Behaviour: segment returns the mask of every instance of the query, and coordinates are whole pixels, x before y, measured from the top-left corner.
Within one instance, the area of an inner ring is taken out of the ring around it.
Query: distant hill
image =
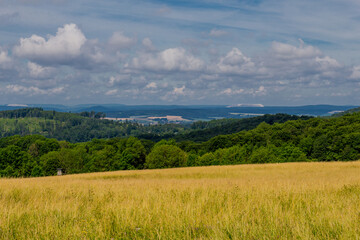
[[[347,114],[351,114],[353,113],[360,112],[360,107],[355,107],[357,108],[354,108],[341,112],[333,114],[332,117],[338,117],[343,116]]]
[[[94,138],[102,138],[123,137],[130,136],[134,130],[140,131],[144,128],[142,125],[135,123],[122,123],[100,119],[105,116],[103,113],[88,112],[76,113],[71,113],[52,111],[45,111],[40,108],[24,108],[15,110],[1,111],[0,114],[0,137],[3,137],[17,135],[25,136],[26,135],[39,134],[43,136],[60,140],[65,140],[71,142],[82,142],[89,141]]]
[[[117,118],[128,118],[132,116],[144,116],[159,117],[169,115],[181,116],[185,119],[193,121],[205,120],[208,121],[221,118],[245,118],[267,114],[273,114],[282,113],[291,115],[330,116],[333,112],[342,111],[346,111],[350,109],[358,107],[358,106],[313,105],[301,106],[264,106],[237,104],[232,106],[218,105],[134,105],[112,104],[85,104],[69,106],[57,104],[28,104],[29,107],[39,107],[45,110],[51,111],[79,113],[86,111],[104,112],[108,117]],[[10,110],[22,108],[16,104],[6,105],[0,106],[0,110]]]
[[[197,142],[207,141],[213,137],[220,135],[231,134],[246,130],[250,130],[256,128],[260,123],[264,122],[271,125],[275,123],[283,123],[290,120],[306,120],[312,118],[311,116],[300,116],[284,114],[279,114],[272,115],[268,114],[262,116],[254,117],[250,118],[238,119],[232,119],[232,121],[224,121],[224,124],[213,124],[217,126],[211,126],[212,124],[210,122],[209,126],[204,129],[194,130],[189,133],[185,134],[181,134],[174,137],[176,140],[181,141],[189,140]],[[221,123],[221,120],[214,120],[214,123]],[[198,124],[194,123],[195,127]]]
[[[300,116],[284,114],[277,114],[273,115],[267,114],[265,115],[256,117],[240,119],[226,119],[214,120],[207,122],[201,121],[192,123],[189,129],[183,132],[179,132],[175,134],[163,135],[153,133],[149,133],[138,135],[137,137],[151,140],[156,141],[166,138],[172,138],[178,141],[188,141],[201,142],[206,141],[216,136],[220,135],[231,134],[239,132],[245,130],[250,130],[256,128],[260,123],[264,122],[271,125],[275,123],[283,123],[290,120],[307,120],[313,117],[307,116]]]
[[[190,124],[162,124],[145,126],[135,122],[120,122],[101,119],[106,115],[100,112],[90,112],[72,113],[52,111],[46,111],[41,108],[23,108],[14,110],[0,111],[0,137],[4,137],[18,135],[22,136],[36,134],[59,140],[65,140],[73,143],[89,141],[95,138],[107,138],[137,136],[138,138],[156,141],[173,138],[178,141],[192,141],[199,142],[206,141],[215,136],[219,135],[236,133],[240,131],[253,129],[263,122],[270,124],[285,122],[289,120],[305,119],[309,119],[309,116],[293,116],[285,114],[267,115],[252,118],[238,119],[226,119],[207,121],[209,122],[201,121]]]

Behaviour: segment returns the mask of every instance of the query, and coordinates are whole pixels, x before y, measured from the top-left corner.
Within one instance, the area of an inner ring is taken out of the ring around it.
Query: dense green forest
[[[93,139],[87,142],[75,143],[48,138],[39,135],[13,136],[0,138],[0,175],[8,177],[37,176],[55,175],[57,168],[62,168],[67,174],[76,173],[133,169],[160,168],[194,166],[243,164],[244,163],[263,163],[309,161],[347,161],[359,159],[360,149],[360,113],[352,113],[340,117],[328,118],[317,118],[290,120],[283,123],[275,123],[271,125],[265,122],[260,123],[256,128],[226,135],[219,135],[203,142],[167,140],[164,139],[158,142],[134,137],[102,139]],[[195,129],[201,129],[195,125]]]
[[[159,135],[173,134],[184,129],[184,127],[176,124],[170,124],[158,126],[144,126],[135,122],[119,122],[102,119],[105,115],[102,113],[89,112],[75,113],[68,113],[52,111],[44,111],[40,108],[26,108],[16,110],[4,111],[0,112],[0,137],[19,135],[24,136],[32,134],[38,134],[50,138],[54,138],[58,140],[65,140],[73,143],[89,141],[94,138],[109,138],[135,136],[150,132]]]
[[[24,136],[32,134],[38,134],[50,138],[54,138],[58,140],[65,140],[72,143],[89,141],[95,138],[99,139],[119,137],[125,137],[134,136],[143,139],[148,139],[154,141],[173,138],[179,141],[187,140],[196,141],[205,141],[220,134],[228,134],[237,132],[243,130],[249,130],[254,128],[262,122],[272,124],[278,122],[284,122],[288,120],[303,119],[308,119],[309,117],[302,116],[302,117],[284,114],[266,115],[249,119],[229,119],[215,120],[207,122],[196,122],[192,124],[162,124],[145,126],[135,122],[119,122],[102,119],[105,115],[102,113],[89,112],[75,113],[69,113],[50,111],[44,111],[40,108],[25,108],[22,109],[0,112],[0,137],[17,135]]]
[[[199,121],[201,122],[194,122],[191,126],[191,130],[171,137],[178,141],[189,141],[201,142],[206,141],[214,137],[219,135],[230,134],[238,132],[245,130],[250,130],[256,128],[260,123],[264,122],[271,125],[275,123],[283,123],[290,120],[299,120],[297,119],[306,120],[313,117],[307,116],[300,116],[284,114],[279,113],[274,115],[267,114],[262,116],[240,119],[228,119],[214,120],[207,122]],[[142,138],[142,135],[138,136]]]

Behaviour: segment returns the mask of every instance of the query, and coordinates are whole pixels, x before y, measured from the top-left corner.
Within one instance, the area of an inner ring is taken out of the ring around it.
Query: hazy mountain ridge
[[[104,112],[107,117],[118,118],[128,118],[134,116],[141,116],[160,117],[170,115],[180,116],[185,119],[193,121],[202,120],[210,120],[218,118],[243,118],[265,114],[273,114],[282,113],[292,115],[328,116],[332,115],[333,112],[344,111],[358,107],[349,105],[344,106],[328,105],[316,105],[294,106],[269,106],[259,107],[239,106],[230,107],[223,105],[139,105],[107,104],[84,104],[71,106],[61,105],[33,104],[29,104],[28,107],[40,107],[46,110],[53,110],[61,112],[73,112],[78,113],[86,111]],[[24,108],[19,106],[18,106],[0,105],[0,110],[10,110]]]

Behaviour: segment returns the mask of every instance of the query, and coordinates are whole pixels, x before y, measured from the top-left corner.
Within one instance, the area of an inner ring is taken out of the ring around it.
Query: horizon
[[[39,104],[53,104],[76,105],[94,102],[99,105],[117,102],[128,105],[214,105],[261,104],[269,106],[346,105],[360,106],[360,58],[357,53],[360,49],[359,35],[360,21],[360,2],[352,0],[334,1],[257,0],[253,1],[214,0],[186,1],[152,0],[115,1],[73,0],[31,0],[25,1],[0,0],[0,102],[7,104],[17,102]]]
[[[239,106],[228,104],[134,104],[112,103],[92,103],[72,104],[68,104],[56,103],[52,104],[40,103],[34,103],[22,104],[11,103],[7,104],[0,104],[0,106],[15,107],[26,107],[24,108],[32,107],[32,105],[39,105],[49,106],[53,105],[64,106],[68,107],[83,106],[87,105],[95,107],[96,106],[116,105],[123,106],[212,106],[216,107],[237,108],[255,108],[278,107],[297,107],[318,106],[337,106],[342,107],[349,106],[356,107],[360,106],[360,105],[346,104],[342,105],[326,104],[316,104],[294,105],[273,105],[251,104],[238,104]]]

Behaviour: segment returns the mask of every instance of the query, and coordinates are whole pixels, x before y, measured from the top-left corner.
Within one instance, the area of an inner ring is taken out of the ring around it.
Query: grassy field
[[[360,239],[360,162],[333,162],[329,163],[298,163],[209,167],[100,173],[26,179],[0,179],[0,239],[7,239]]]

